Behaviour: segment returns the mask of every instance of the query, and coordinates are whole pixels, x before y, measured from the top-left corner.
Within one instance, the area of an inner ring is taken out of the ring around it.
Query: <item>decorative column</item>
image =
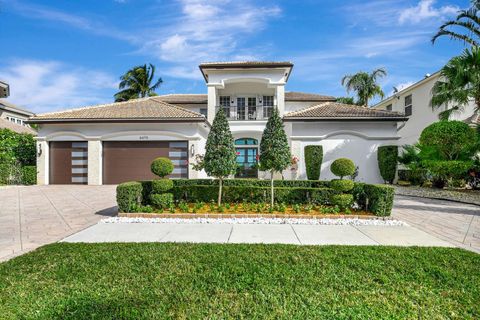
[[[102,168],[103,170],[102,161],[102,141],[98,140],[89,140],[88,143],[88,185],[101,185],[103,181],[103,175]]]
[[[47,141],[43,140],[37,140],[36,144],[37,160],[36,158],[37,174],[37,185],[49,185],[49,145]]]
[[[284,85],[280,85],[276,87],[277,109],[278,107],[279,114],[282,118],[285,112],[285,90]]]
[[[215,108],[217,104],[216,89],[214,86],[208,85],[208,103],[207,116],[207,120],[211,123],[212,123],[215,116],[216,111]]]

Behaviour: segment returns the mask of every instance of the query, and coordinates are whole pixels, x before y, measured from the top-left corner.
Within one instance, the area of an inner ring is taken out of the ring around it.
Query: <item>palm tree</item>
[[[343,86],[345,86],[348,92],[355,91],[358,97],[357,105],[362,105],[368,108],[368,103],[370,99],[378,95],[382,98],[384,97],[384,93],[381,88],[377,83],[377,80],[387,74],[384,68],[379,68],[370,73],[364,72],[362,71],[352,75],[347,75],[343,77],[341,82]]]
[[[356,105],[356,104],[353,97],[338,97],[336,100],[336,102],[344,104],[352,105]]]
[[[438,31],[431,40],[434,44],[438,38],[443,36],[447,36],[455,40],[461,41],[472,46],[478,46],[480,43],[480,18],[478,14],[480,11],[480,0],[471,0],[471,7],[466,10],[460,10],[456,18],[453,20],[448,21],[441,25]]]
[[[430,104],[433,109],[437,109],[448,104],[448,109],[439,114],[440,119],[447,119],[455,112],[461,112],[467,104],[473,100],[475,104],[475,108],[476,112],[480,112],[480,48],[475,46],[469,49],[465,49],[461,55],[453,58],[441,69],[439,79],[434,85],[432,89],[432,96]]]
[[[136,66],[129,70],[123,75],[120,77],[119,90],[114,96],[116,102],[125,101],[132,99],[158,95],[154,91],[159,88],[163,80],[160,78],[152,85],[155,73],[155,66],[151,64],[146,65]]]

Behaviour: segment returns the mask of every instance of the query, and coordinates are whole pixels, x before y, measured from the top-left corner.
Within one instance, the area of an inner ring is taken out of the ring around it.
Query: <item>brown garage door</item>
[[[49,184],[87,184],[88,176],[88,142],[80,142],[62,141],[60,142],[50,142],[49,155]]]
[[[103,184],[116,184],[128,181],[150,180],[156,177],[150,170],[151,162],[158,157],[167,157],[171,159],[175,167],[173,172],[171,178],[188,178],[188,141],[116,141],[114,142],[103,142]]]

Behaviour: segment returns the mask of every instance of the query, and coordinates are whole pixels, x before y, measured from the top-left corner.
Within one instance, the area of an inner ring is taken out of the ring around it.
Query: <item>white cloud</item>
[[[436,8],[434,6],[436,0],[420,0],[416,6],[405,9],[401,11],[398,20],[400,24],[410,23],[415,24],[434,18],[439,18],[443,19],[448,16],[453,15],[459,11],[459,7],[450,5],[443,6]]]
[[[118,88],[118,83],[116,79],[110,75],[101,71],[72,67],[56,61],[18,60],[13,60],[8,64],[0,69],[0,78],[6,79],[9,83],[11,91],[9,101],[37,113],[85,105],[100,103],[107,101],[112,101],[114,89]]]

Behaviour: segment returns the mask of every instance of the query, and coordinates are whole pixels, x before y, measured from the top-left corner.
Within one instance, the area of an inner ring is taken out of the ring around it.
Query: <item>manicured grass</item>
[[[458,249],[434,248],[365,247],[262,245],[178,244],[72,244],[61,243],[46,246],[0,265],[0,319],[150,319],[169,318],[208,319],[242,318],[249,319],[441,319],[447,318],[466,319],[480,319],[480,255]]]

